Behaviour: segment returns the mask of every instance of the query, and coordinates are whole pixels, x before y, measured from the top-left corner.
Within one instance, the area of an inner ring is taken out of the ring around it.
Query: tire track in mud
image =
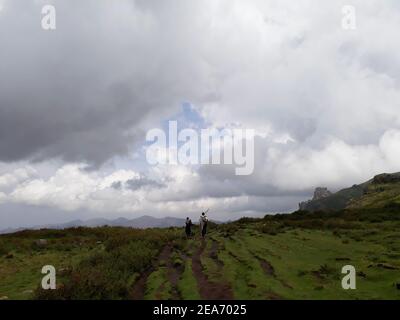
[[[202,299],[219,300],[230,300],[234,299],[233,292],[231,287],[228,283],[222,282],[216,283],[209,280],[208,276],[204,273],[204,269],[201,262],[201,257],[203,254],[206,246],[206,242],[202,241],[201,246],[196,250],[192,256],[192,271],[198,285],[200,295]],[[217,259],[217,248],[213,242],[214,249],[211,249],[210,256],[217,264],[222,270],[223,263]]]

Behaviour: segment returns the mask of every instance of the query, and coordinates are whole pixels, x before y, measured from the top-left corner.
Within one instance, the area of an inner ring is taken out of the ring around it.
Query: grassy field
[[[93,229],[81,228],[58,231],[27,231],[0,237],[0,296],[12,299],[329,299],[400,299],[400,222],[396,219],[374,222],[347,215],[325,217],[295,214],[257,219],[245,219],[225,225],[212,225],[205,241],[200,240],[196,235],[191,239],[185,239],[182,228],[140,230],[106,227]],[[55,265],[57,272],[57,290],[47,291],[39,289],[42,265]],[[341,284],[343,265],[353,265],[357,272],[357,290],[343,290]],[[39,239],[47,239],[47,244],[41,247],[35,243]]]

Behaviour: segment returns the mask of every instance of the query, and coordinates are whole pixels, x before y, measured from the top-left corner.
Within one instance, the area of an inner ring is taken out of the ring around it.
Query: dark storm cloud
[[[154,21],[152,15],[135,6],[135,1],[122,1],[117,4],[106,1],[50,1],[57,9],[57,30],[47,31],[41,29],[41,7],[45,3],[21,0],[5,1],[0,18],[0,36],[1,42],[0,61],[0,161],[10,162],[23,159],[43,160],[59,156],[66,161],[86,161],[97,165],[117,154],[124,154],[134,142],[144,138],[143,125],[144,119],[155,114],[159,117],[173,108],[178,108],[182,96],[189,93],[186,76],[190,76],[193,70],[178,67],[184,50],[178,46],[167,49],[157,35],[163,27],[168,29],[168,24],[163,26]],[[165,42],[175,34],[172,30],[166,35]]]
[[[166,2],[141,0],[99,1],[93,0],[45,1],[5,0],[0,16],[0,161],[11,162],[26,159],[43,160],[60,156],[64,161],[86,161],[97,166],[115,155],[125,154],[137,141],[143,141],[145,130],[174,113],[183,101],[203,103],[217,102],[218,106],[208,111],[211,121],[241,122],[246,126],[270,126],[277,133],[288,134],[300,143],[307,143],[311,138],[318,141],[328,134],[351,143],[375,143],[387,128],[396,127],[398,120],[391,110],[387,117],[376,120],[375,112],[364,112],[364,121],[353,122],[353,114],[360,112],[366,103],[372,104],[374,97],[385,97],[385,92],[373,92],[381,83],[363,75],[363,70],[357,69],[359,59],[372,70],[398,77],[397,41],[387,41],[391,34],[378,37],[378,30],[385,28],[382,18],[368,17],[368,23],[357,29],[358,39],[340,29],[341,4],[327,4],[317,8],[313,16],[305,17],[311,3],[298,4],[291,13],[292,23],[285,21],[291,2],[283,1],[271,12],[272,2],[243,3],[170,1]],[[41,5],[55,4],[57,15],[57,29],[53,31],[41,30]],[[391,108],[392,97],[388,97],[366,107],[370,109]],[[373,7],[357,5],[359,15]],[[357,89],[357,85],[366,87],[374,90]],[[371,44],[371,37],[378,41],[378,45]],[[392,50],[382,50],[387,44]]]
[[[126,184],[127,188],[134,191],[140,189],[144,187],[154,188],[157,189],[166,187],[166,185],[145,177],[141,177],[140,179],[131,179],[126,182]]]
[[[158,182],[147,177],[143,175],[136,179],[130,179],[125,182],[120,181],[114,182],[111,187],[117,190],[121,190],[125,187],[127,189],[134,191],[141,189],[145,187],[153,189],[159,189],[164,188],[167,186],[165,184]]]

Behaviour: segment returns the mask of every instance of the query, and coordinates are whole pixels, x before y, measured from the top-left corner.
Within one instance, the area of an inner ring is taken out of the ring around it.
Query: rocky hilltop
[[[333,194],[325,187],[317,187],[314,192],[313,198],[312,199],[305,202],[303,202],[299,203],[299,209],[302,210],[307,210],[308,206],[314,201],[320,200],[328,197]]]
[[[327,188],[318,188],[315,190],[313,199],[303,202],[299,204],[299,210],[304,211],[334,211],[346,209],[375,208],[380,208],[400,206],[400,173],[391,173],[393,174],[384,173],[376,176],[372,179],[366,182],[343,189],[335,193],[331,193]]]

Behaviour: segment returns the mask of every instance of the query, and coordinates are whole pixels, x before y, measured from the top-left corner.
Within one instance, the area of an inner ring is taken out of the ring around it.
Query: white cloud
[[[321,149],[317,150],[306,146],[301,146],[293,150],[285,151],[277,149],[272,159],[266,163],[266,175],[276,182],[277,186],[285,190],[301,190],[318,186],[325,185],[335,189],[365,181],[374,175],[384,172],[393,172],[400,171],[400,164],[398,160],[400,155],[400,130],[388,130],[381,137],[378,145],[369,144],[367,145],[350,145],[341,140],[334,138]]]
[[[101,171],[86,171],[83,165],[66,165],[57,170],[49,179],[33,178],[22,180],[10,193],[0,195],[0,200],[33,205],[48,206],[63,210],[71,210],[83,209],[92,211],[94,216],[100,216],[104,213],[118,215],[136,216],[142,214],[183,216],[201,211],[205,207],[212,207],[216,219],[227,219],[247,214],[265,214],[269,212],[285,211],[296,209],[297,203],[307,197],[305,191],[323,185],[335,189],[362,182],[381,172],[400,171],[399,155],[400,145],[400,130],[388,130],[381,137],[378,145],[350,145],[334,137],[322,148],[317,150],[290,142],[286,144],[273,143],[269,145],[264,138],[259,141],[259,148],[264,148],[267,155],[258,159],[257,173],[249,177],[235,177],[230,174],[230,169],[224,173],[223,168],[216,165],[206,166],[199,169],[188,166],[176,165],[164,165],[150,168],[144,181],[145,188],[140,188],[140,179],[144,179],[141,173],[130,170],[117,170],[108,174]],[[137,188],[129,189],[129,181],[138,181]],[[13,172],[24,172],[22,169]]]
[[[379,145],[380,150],[381,150],[388,165],[385,169],[390,170],[388,171],[400,170],[399,165],[400,167],[400,130],[388,130],[383,136],[380,140]]]
[[[14,187],[19,184],[37,175],[37,171],[31,166],[25,166],[27,167],[23,167],[12,170],[11,172],[0,175],[0,189],[2,189]]]

